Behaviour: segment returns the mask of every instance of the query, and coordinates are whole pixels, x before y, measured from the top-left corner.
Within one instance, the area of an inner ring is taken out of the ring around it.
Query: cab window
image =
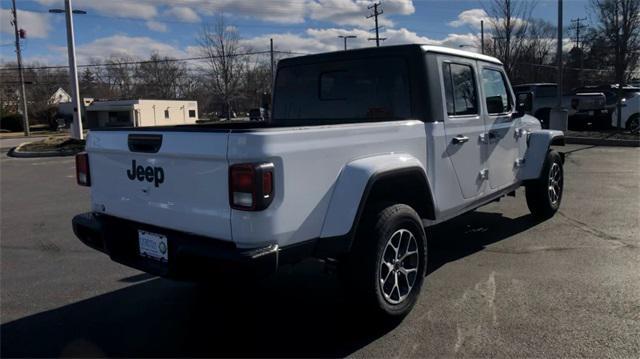
[[[443,63],[443,73],[447,113],[449,116],[478,115],[477,96],[477,92],[472,67],[467,65],[448,63]]]
[[[512,110],[512,102],[510,93],[508,90],[506,79],[502,72],[494,69],[482,69],[482,78],[484,94],[488,113],[492,115],[507,113]]]

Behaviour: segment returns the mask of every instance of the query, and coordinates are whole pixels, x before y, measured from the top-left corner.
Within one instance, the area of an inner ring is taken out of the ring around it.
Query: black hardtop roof
[[[355,49],[344,51],[339,51],[316,54],[307,55],[283,59],[279,61],[278,66],[283,67],[302,64],[308,64],[320,62],[367,58],[374,57],[411,56],[421,55],[425,52],[433,52],[456,56],[466,57],[486,61],[500,63],[497,59],[482,55],[466,51],[441,47],[418,44],[405,44],[403,45],[396,45],[377,47],[372,47]]]
[[[287,66],[337,60],[343,60],[364,58],[371,57],[384,57],[396,55],[406,56],[418,54],[422,51],[419,44],[412,44],[408,45],[400,45],[377,47],[363,48],[344,51],[339,51],[315,54],[301,56],[283,59],[279,61],[278,66]]]

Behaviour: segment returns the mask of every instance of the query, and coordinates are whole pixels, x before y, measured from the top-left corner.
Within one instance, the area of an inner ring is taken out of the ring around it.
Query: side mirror
[[[518,93],[516,96],[517,101],[516,102],[516,113],[517,117],[523,117],[526,113],[531,112],[533,99],[533,92],[528,92],[526,93]]]

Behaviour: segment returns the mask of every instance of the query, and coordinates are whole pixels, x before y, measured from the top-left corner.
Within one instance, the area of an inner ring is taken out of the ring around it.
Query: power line
[[[115,67],[127,65],[134,65],[155,63],[178,62],[197,61],[201,61],[216,58],[221,58],[224,56],[200,56],[202,57],[178,58],[169,58],[157,60],[152,60],[130,61],[108,63],[94,64],[85,64],[77,65],[77,67],[87,68],[98,67]],[[57,65],[53,66],[22,67],[25,70],[33,70],[56,69],[65,69],[69,66],[61,65]],[[270,51],[255,51],[253,52],[248,52],[231,55],[224,55],[227,57],[233,57],[266,54],[270,53]],[[274,53],[297,55],[307,55],[308,53],[285,51],[274,51]],[[6,68],[0,68],[0,71],[13,71],[18,70],[18,67]]]
[[[381,7],[381,3],[377,2],[367,7],[369,9],[373,9],[373,13],[371,14],[366,17],[368,19],[373,17],[375,21],[375,38],[369,38],[368,40],[370,41],[375,40],[376,42],[376,46],[379,48],[380,44],[381,39],[383,41],[387,39],[385,38],[380,38],[379,33],[378,16],[384,13],[384,11],[380,8],[380,11],[378,11],[379,7],[380,7]]]

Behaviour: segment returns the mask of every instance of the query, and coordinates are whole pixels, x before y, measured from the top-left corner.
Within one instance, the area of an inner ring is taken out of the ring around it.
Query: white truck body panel
[[[423,121],[403,121],[367,123],[261,131],[246,133],[232,133],[229,138],[229,151],[228,156],[230,164],[265,160],[275,163],[275,200],[265,211],[253,212],[232,210],[231,219],[234,240],[238,246],[245,247],[261,246],[266,241],[285,245],[320,237],[323,224],[336,182],[344,166],[354,160],[379,154],[412,153],[424,168],[426,149]],[[353,191],[362,191],[359,187]],[[270,233],[266,239],[264,233]],[[345,217],[345,224],[350,220]],[[338,231],[334,228],[331,233]]]
[[[393,170],[409,168],[419,168],[425,172],[424,162],[407,153],[391,153],[361,158],[348,163],[342,170],[336,182],[331,198],[320,237],[323,238],[343,235],[350,231],[357,213],[358,207],[353,205],[353,203],[359,203],[362,199],[367,184],[372,177],[378,174]]]
[[[89,134],[86,147],[90,155],[90,166],[92,173],[91,197],[94,211],[134,221],[231,241],[230,212],[228,200],[228,166],[226,158],[228,133],[207,132],[164,132],[161,149],[156,153],[130,152],[127,141],[128,134],[136,131],[103,131]],[[144,167],[162,167],[164,172],[164,181],[156,187],[154,182],[139,179],[130,180],[127,174],[131,169],[133,160]]]

